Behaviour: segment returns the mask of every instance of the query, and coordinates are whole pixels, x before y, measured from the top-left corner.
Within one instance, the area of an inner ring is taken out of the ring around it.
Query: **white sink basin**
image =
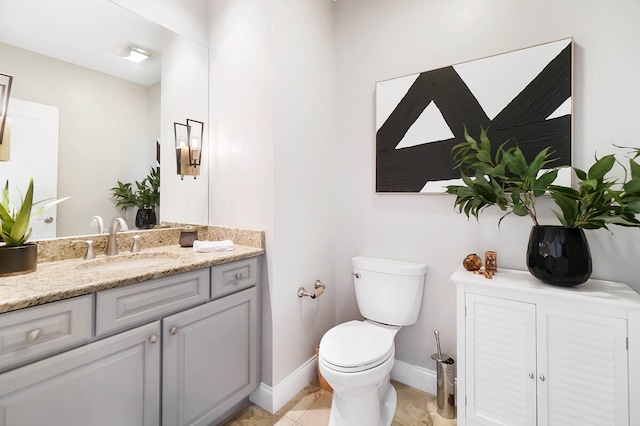
[[[134,254],[127,254],[90,260],[77,266],[76,269],[83,270],[106,272],[120,271],[134,269],[147,268],[166,264],[179,258],[179,254],[169,253],[138,253]]]

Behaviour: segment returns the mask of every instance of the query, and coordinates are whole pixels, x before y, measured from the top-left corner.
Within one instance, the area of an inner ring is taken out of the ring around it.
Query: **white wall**
[[[334,163],[335,149],[332,3],[326,0],[305,1],[277,0],[262,2],[234,0],[211,0],[210,5],[211,94],[212,152],[210,224],[265,229],[267,245],[267,272],[262,281],[263,313],[263,346],[262,381],[268,385],[276,385],[314,355],[314,349],[326,329],[333,325],[335,288],[333,277],[334,229]],[[312,288],[315,278],[327,283],[328,291],[316,301],[297,298],[296,291],[299,286]]]
[[[485,250],[497,250],[499,267],[525,269],[525,250],[531,223],[525,218],[507,218],[498,230],[499,211],[486,211],[479,223],[453,212],[453,197],[442,195],[375,195],[375,82],[573,36],[575,41],[574,91],[574,162],[579,168],[589,167],[595,153],[602,155],[613,150],[612,144],[638,146],[634,124],[640,114],[640,107],[634,99],[640,88],[637,70],[640,66],[640,28],[637,24],[640,8],[639,2],[624,0],[609,2],[557,1],[548,0],[523,2],[455,0],[444,2],[416,0],[341,0],[336,3],[337,125],[337,186],[336,279],[336,318],[338,322],[359,316],[348,274],[351,256],[360,254],[423,262],[429,266],[422,310],[418,323],[401,331],[396,340],[397,358],[410,364],[434,369],[430,354],[435,352],[433,329],[441,330],[443,351],[455,355],[455,289],[448,277],[468,253],[483,254]],[[637,243],[640,230],[616,227],[613,236],[604,230],[587,231],[594,262],[593,277],[623,281],[640,291],[640,247]],[[551,214],[545,213],[545,223],[555,223]]]
[[[167,28],[176,33],[184,36],[202,45],[206,45],[208,41],[207,0],[109,0],[115,3]]]
[[[511,2],[388,0],[321,0],[301,2],[290,0],[209,0],[211,160],[209,224],[265,229],[267,236],[267,260],[263,278],[262,347],[263,383],[276,387],[311,355],[318,338],[331,323],[359,317],[349,273],[351,257],[359,253],[428,263],[429,269],[422,311],[418,324],[403,330],[397,338],[397,357],[407,363],[432,369],[433,329],[441,329],[444,350],[455,355],[455,321],[454,288],[448,277],[467,253],[498,250],[500,267],[525,268],[524,255],[530,224],[523,218],[506,219],[500,231],[497,227],[498,212],[487,211],[479,224],[453,212],[450,196],[378,195],[374,192],[375,160],[375,82],[563,38],[575,36],[575,164],[585,168],[594,154],[609,152],[611,143],[634,145],[631,123],[640,111],[631,98],[640,88],[634,73],[640,59],[636,21],[639,5],[629,0],[586,5],[578,0]],[[594,277],[625,281],[638,289],[638,245],[634,243],[639,231],[616,228],[613,236],[604,231],[589,232],[594,260]],[[299,285],[310,286],[316,277],[328,281],[328,291],[318,301],[298,300],[293,293]],[[335,56],[335,85],[329,65]],[[335,109],[335,127],[328,112]]]
[[[206,224],[208,219],[208,149],[208,114],[209,90],[208,86],[209,70],[209,52],[205,47],[175,33],[164,36],[162,54],[161,107],[161,192],[160,215],[162,221],[196,224]],[[186,174],[182,179],[177,173],[174,122],[186,124],[187,118],[205,123],[200,174],[196,179]]]
[[[58,191],[59,197],[68,196],[72,198],[58,205],[57,236],[66,236],[97,233],[97,229],[89,226],[93,215],[102,215],[106,223],[115,217],[124,215],[116,206],[109,189],[117,185],[117,181],[130,182],[143,179],[147,175],[150,166],[155,166],[155,139],[158,135],[158,126],[154,132],[151,126],[157,123],[157,111],[150,104],[154,88],[149,88],[75,65],[0,43],[0,56],[2,60],[2,72],[14,75],[11,97],[59,107]]]
[[[266,235],[266,261],[263,265],[261,278],[262,374],[261,381],[272,385],[272,333],[270,284],[272,272],[274,239],[273,227],[273,151],[273,68],[271,26],[271,1],[235,0],[211,0],[209,5],[210,17],[210,144],[211,150],[209,223],[224,226],[250,228],[264,230]]]
[[[327,0],[304,1],[292,0],[273,1],[274,105],[274,233],[272,290],[274,382],[278,383],[315,354],[315,348],[325,331],[334,325],[334,301],[338,292],[333,274],[334,251],[337,239],[334,232],[334,221],[337,214],[334,195],[336,190],[335,167],[336,148],[335,141],[335,94],[332,2]],[[312,290],[316,278],[327,284],[327,290],[319,299],[299,298],[295,294],[300,285]]]

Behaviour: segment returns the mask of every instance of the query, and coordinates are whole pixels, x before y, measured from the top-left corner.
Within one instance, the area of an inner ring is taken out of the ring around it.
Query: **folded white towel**
[[[203,241],[195,240],[193,243],[193,248],[194,252],[207,252],[226,251],[230,251],[234,249],[234,244],[231,240],[215,241]]]

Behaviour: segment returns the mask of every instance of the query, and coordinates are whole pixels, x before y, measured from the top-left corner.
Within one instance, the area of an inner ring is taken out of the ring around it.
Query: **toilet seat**
[[[351,321],[339,325],[331,329],[323,336],[320,346],[320,356],[327,367],[340,372],[359,372],[373,368],[387,361],[394,352],[394,332],[379,326],[374,325],[368,322]]]

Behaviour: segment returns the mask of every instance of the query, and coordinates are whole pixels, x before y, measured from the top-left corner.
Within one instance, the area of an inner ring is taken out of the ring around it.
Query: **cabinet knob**
[[[157,334],[153,334],[149,339],[149,342],[153,344],[157,343],[159,339],[158,338]]]
[[[33,330],[28,333],[28,340],[32,342],[36,342],[39,341],[42,336],[42,330],[38,328]]]
[[[532,379],[534,379],[534,375],[531,371],[529,374],[529,378]]]
[[[545,377],[546,376],[542,375],[540,376],[540,380],[544,382],[545,381]]]
[[[178,327],[176,326],[174,326],[170,328],[170,334],[173,335],[177,334],[178,331]]]
[[[235,277],[238,281],[239,280],[243,279],[243,273],[240,272],[236,274]]]

